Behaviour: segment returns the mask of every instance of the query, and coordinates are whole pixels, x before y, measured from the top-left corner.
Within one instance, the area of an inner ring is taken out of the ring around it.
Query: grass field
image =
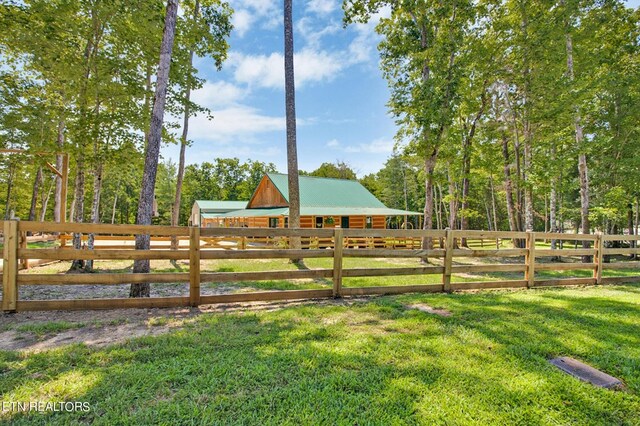
[[[2,419],[17,424],[374,424],[405,424],[640,425],[640,285],[627,286],[385,297],[354,303],[293,306],[271,311],[244,311],[204,313],[184,321],[179,328],[165,335],[135,339],[102,349],[78,344],[37,353],[5,352],[0,353],[0,392],[2,401],[88,401],[92,407],[89,413],[4,414]],[[548,358],[562,355],[575,357],[625,381],[625,390],[617,391],[595,388],[566,375],[547,363]],[[24,333],[54,333],[75,327],[70,323],[21,327]],[[405,307],[417,302],[451,310],[451,317],[436,316]]]

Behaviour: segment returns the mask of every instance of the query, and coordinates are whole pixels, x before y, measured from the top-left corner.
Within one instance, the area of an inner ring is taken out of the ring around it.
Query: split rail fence
[[[325,298],[358,295],[449,292],[459,290],[603,284],[640,281],[640,276],[602,276],[605,269],[640,269],[640,262],[630,261],[604,262],[605,256],[640,254],[636,244],[640,236],[612,235],[557,234],[534,232],[423,230],[326,229],[212,228],[6,221],[0,223],[3,232],[2,311],[179,307],[238,302]],[[188,295],[176,297],[35,300],[18,300],[20,286],[73,285],[118,285],[131,283],[189,283]],[[153,273],[43,274],[20,271],[19,264],[30,259],[41,259],[53,261],[88,260],[183,260],[189,263],[189,272]],[[68,234],[75,233],[101,235],[108,240],[125,240],[141,234],[164,241],[176,238],[189,244],[180,244],[176,250],[164,245],[148,250],[138,250],[133,246],[118,244],[90,249],[76,249],[65,246],[50,248],[28,248],[27,232]],[[333,260],[331,268],[248,272],[201,272],[201,261],[211,259],[304,259],[308,258],[329,258]],[[201,283],[220,283],[267,280],[290,280],[294,279],[331,279],[332,288],[248,292],[206,295],[201,293]],[[343,286],[343,278],[436,274],[441,276],[441,283],[433,284],[357,287]],[[372,268],[345,268],[344,258],[416,258],[416,266]],[[522,273],[522,279],[452,282],[453,274],[494,272]],[[536,271],[590,270],[589,277],[570,278],[536,279]],[[472,242],[487,240],[498,241],[497,247],[501,247],[500,239],[508,239],[524,243],[522,248],[497,248]],[[576,248],[549,249],[536,247],[536,241],[573,241]],[[485,264],[460,264],[459,260],[470,257],[496,258],[499,263]],[[630,248],[604,248],[608,241],[628,241]],[[422,238],[430,238],[434,248],[427,250],[419,249]],[[465,237],[471,248],[458,248],[455,244]],[[421,258],[437,259],[437,264],[421,264],[417,262]],[[575,256],[590,256],[591,262],[585,263],[575,261]],[[574,262],[559,262],[552,259],[574,256]],[[299,242],[300,249],[289,248],[291,240]],[[585,240],[590,248],[576,247]]]

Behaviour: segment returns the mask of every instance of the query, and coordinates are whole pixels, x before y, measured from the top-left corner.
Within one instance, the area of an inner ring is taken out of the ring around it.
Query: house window
[[[365,228],[370,229],[372,228],[372,218],[371,216],[367,216],[365,222]]]
[[[316,216],[315,219],[315,227],[318,228],[323,228],[323,217],[321,216]]]
[[[279,218],[275,218],[271,217],[273,218],[269,218],[269,227],[272,228],[278,228],[279,222]]]
[[[285,217],[284,220],[284,227],[287,228],[289,227],[288,217]]]

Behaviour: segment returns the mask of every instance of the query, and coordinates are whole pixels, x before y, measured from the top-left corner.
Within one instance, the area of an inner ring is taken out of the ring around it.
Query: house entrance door
[[[345,229],[349,228],[349,217],[347,216],[342,216],[341,219],[341,228],[345,228]]]

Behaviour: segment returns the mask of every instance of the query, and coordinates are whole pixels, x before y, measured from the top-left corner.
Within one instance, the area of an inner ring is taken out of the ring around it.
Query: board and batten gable
[[[269,177],[265,175],[260,182],[249,202],[247,206],[248,209],[255,208],[265,208],[288,207],[288,203],[283,195],[273,183]]]

